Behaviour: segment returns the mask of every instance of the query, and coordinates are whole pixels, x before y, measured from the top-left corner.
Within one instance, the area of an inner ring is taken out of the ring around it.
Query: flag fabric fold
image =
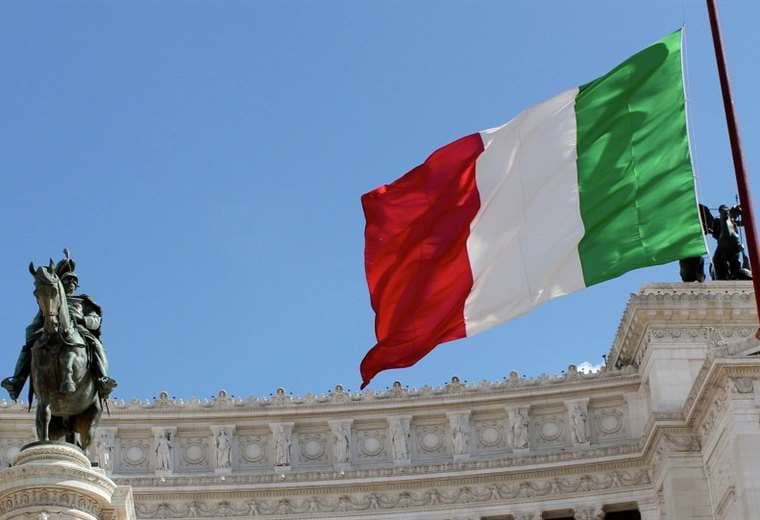
[[[361,362],[362,388],[381,370],[412,366],[438,344],[472,335],[515,318],[552,299],[610,279],[634,269],[704,254],[706,250],[698,214],[688,139],[681,53],[680,30],[639,52],[602,77],[529,108],[504,125],[464,137],[435,151],[425,162],[392,183],[373,190],[361,197],[365,216],[365,268],[375,320],[376,343]]]

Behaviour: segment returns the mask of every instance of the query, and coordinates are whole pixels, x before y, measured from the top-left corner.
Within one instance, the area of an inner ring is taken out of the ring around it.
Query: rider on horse
[[[56,266],[56,273],[60,279],[65,291],[70,315],[76,323],[77,330],[86,343],[88,349],[90,361],[90,370],[99,394],[102,399],[106,399],[116,385],[116,381],[107,375],[108,364],[104,347],[100,340],[100,329],[102,312],[100,307],[89,296],[82,294],[74,294],[80,282],[74,269],[75,263],[65,250],[65,257]],[[31,349],[35,343],[43,334],[43,316],[39,311],[31,323],[26,329],[26,342],[20,353],[13,376],[4,379],[0,385],[8,391],[12,399],[17,399],[29,375],[31,367]],[[74,388],[63,388],[65,382],[61,387],[62,392],[72,392]]]

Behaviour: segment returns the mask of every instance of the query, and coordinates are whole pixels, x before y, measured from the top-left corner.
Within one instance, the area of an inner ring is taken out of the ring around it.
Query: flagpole
[[[706,0],[709,16],[712,35],[724,106],[731,149],[742,212],[742,221],[745,227],[748,253],[753,274],[753,282],[758,318],[760,318],[760,257],[755,230],[754,215],[747,176],[745,170],[740,138],[726,62],[716,3],[716,0]],[[760,340],[760,328],[755,335]]]

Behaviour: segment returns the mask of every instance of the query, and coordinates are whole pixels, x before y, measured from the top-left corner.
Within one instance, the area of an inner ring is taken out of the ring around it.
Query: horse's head
[[[44,319],[44,330],[46,334],[51,335],[59,331],[61,326],[62,311],[65,309],[65,297],[63,287],[55,271],[55,267],[52,258],[48,266],[41,266],[36,269],[32,261],[29,265],[29,270],[34,278],[35,287],[34,292],[40,311]]]

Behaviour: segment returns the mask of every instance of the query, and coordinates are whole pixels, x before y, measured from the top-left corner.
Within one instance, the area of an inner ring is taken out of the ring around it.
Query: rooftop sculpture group
[[[753,278],[738,230],[742,225],[740,205],[733,206],[721,205],[719,209],[719,217],[715,218],[706,206],[699,204],[699,211],[704,233],[712,236],[717,242],[717,246],[713,255],[710,267],[710,275],[713,280],[749,280]],[[680,273],[683,282],[705,282],[704,257],[693,257],[680,260]]]
[[[64,250],[64,258],[56,264],[51,259],[48,265],[36,267],[30,262],[29,270],[34,279],[34,294],[40,310],[26,330],[26,341],[20,352],[13,376],[4,379],[1,384],[14,400],[18,399],[26,380],[30,376],[30,404],[34,395],[37,399],[36,426],[38,440],[42,442],[64,438],[68,442],[77,444],[84,449],[91,443],[95,426],[102,412],[102,401],[107,399],[117,382],[107,375],[108,362],[100,336],[102,310],[89,296],[76,293],[79,283],[74,261],[70,256],[68,250]]]

